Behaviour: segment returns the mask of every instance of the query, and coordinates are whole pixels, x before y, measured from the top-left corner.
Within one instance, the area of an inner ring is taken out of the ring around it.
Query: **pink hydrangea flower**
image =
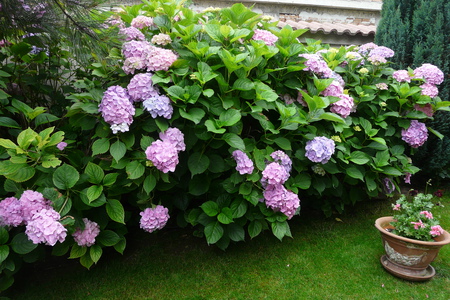
[[[393,206],[393,210],[398,211],[401,209],[401,204],[396,204]]]
[[[83,246],[89,247],[95,244],[95,240],[98,235],[100,232],[100,226],[95,222],[91,221],[87,218],[83,218],[84,225],[85,225],[84,229],[78,228],[77,229],[72,235],[74,239],[74,241],[79,245],[77,246],[85,247]]]
[[[377,46],[370,51],[369,56],[379,56],[385,58],[389,58],[394,56],[395,54],[395,52],[391,49],[387,47],[383,46]]]
[[[172,51],[168,49],[161,48],[152,46],[151,51],[147,53],[146,60],[147,71],[158,71],[162,70],[167,71],[172,64],[178,59],[177,55]]]
[[[417,222],[412,222],[410,223],[414,225],[414,229],[424,228],[427,226],[420,220]]]
[[[433,219],[433,216],[431,212],[427,211],[421,211],[420,214],[426,215],[424,216],[428,219]]]
[[[247,154],[240,150],[237,150],[233,151],[232,155],[235,160],[237,164],[236,169],[241,175],[248,174],[252,174],[252,173],[254,169],[254,165],[252,161],[247,155]]]
[[[396,81],[401,82],[411,82],[411,78],[407,70],[398,70],[393,73],[393,77]]]
[[[433,236],[438,236],[444,233],[444,231],[442,227],[438,225],[434,226],[432,226],[431,229],[430,234]]]
[[[103,119],[110,125],[120,125],[124,123],[129,126],[133,121],[133,117],[135,113],[135,109],[133,106],[129,96],[127,90],[119,86],[111,86],[105,91],[101,102],[99,106],[99,110],[102,114]]]
[[[151,40],[151,43],[159,45],[166,45],[172,42],[172,40],[169,35],[161,33],[160,34],[154,35]]]
[[[179,129],[174,127],[175,128],[169,128],[165,131],[164,132],[160,132],[159,135],[160,139],[164,142],[168,142],[172,144],[175,149],[179,152],[185,150],[186,146],[184,140],[184,135]]]
[[[334,80],[325,90],[321,92],[323,96],[327,96],[340,97],[340,95],[342,95],[344,90],[343,89],[342,85],[336,80]]]
[[[43,209],[38,212],[36,212],[26,226],[25,233],[31,241],[35,244],[43,243],[47,245],[54,246],[58,241],[62,243],[65,239],[67,234],[67,229],[59,222],[60,216],[54,209],[50,208],[51,209]]]
[[[274,211],[279,211],[286,215],[290,219],[293,217],[300,205],[300,200],[297,194],[296,194],[291,191],[287,190],[284,186],[280,184],[274,185],[268,185],[265,189],[263,193],[265,202],[267,207],[272,209]]]
[[[163,117],[167,119],[171,119],[173,112],[172,102],[171,101],[167,96],[163,95],[156,95],[151,97],[144,100],[143,105],[146,110],[150,113],[153,118],[157,118],[158,116]]]
[[[416,120],[412,120],[410,125],[408,129],[402,129],[402,139],[412,147],[414,148],[418,148],[420,146],[424,144],[428,137],[428,131],[425,124],[420,122]]]
[[[11,226],[15,227],[21,225],[23,221],[22,208],[21,202],[17,198],[13,197],[8,197],[0,202],[0,226]]]
[[[144,211],[140,213],[141,217],[140,222],[140,228],[150,233],[156,230],[160,230],[166,225],[168,220],[170,217],[167,208],[160,205],[158,205],[154,208],[148,208],[144,210]]]
[[[124,36],[126,41],[130,41],[134,40],[143,41],[145,40],[145,37],[143,33],[138,29],[134,27],[128,27],[126,28],[121,28],[119,31],[119,35],[120,35]]]
[[[300,54],[299,56],[304,58],[307,60],[303,63],[306,67],[303,71],[310,71],[325,78],[330,78],[333,76],[333,72],[328,66],[326,62],[324,61],[322,56],[318,54]]]
[[[378,47],[379,46],[372,42],[371,42],[364,44],[360,46],[358,52],[361,54],[365,55],[370,52],[370,50],[374,49]]]
[[[423,84],[419,87],[423,89],[422,90],[421,94],[427,96],[431,97],[432,98],[437,97],[439,93],[439,91],[436,85],[428,83],[425,83]]]
[[[19,200],[22,207],[22,214],[25,225],[32,219],[33,215],[40,211],[44,209],[51,209],[51,201],[45,199],[41,193],[35,191],[29,190],[25,190],[22,194]]]
[[[149,42],[145,41],[130,41],[122,44],[122,53],[125,59],[132,57],[144,59],[150,51],[151,51],[153,47]]]
[[[56,147],[61,151],[63,151],[68,144],[65,142],[61,142],[59,143],[58,143]]]
[[[267,165],[262,173],[262,181],[264,187],[265,183],[266,183],[270,185],[275,185],[282,184],[289,178],[289,174],[283,166],[276,162],[273,162]]]
[[[254,40],[259,40],[263,41],[266,45],[270,46],[274,46],[278,39],[278,37],[270,32],[270,31],[258,29],[256,29],[254,34],[252,38]]]
[[[437,66],[427,63],[426,63],[421,66],[415,69],[414,72],[414,76],[417,78],[422,78],[424,79],[426,83],[431,84],[437,85],[442,83],[444,79],[444,74]]]
[[[415,104],[414,107],[415,110],[424,112],[428,117],[432,117],[434,113],[432,105],[429,103],[428,103],[424,105]]]
[[[178,152],[174,145],[168,141],[157,140],[152,143],[145,151],[147,159],[151,161],[157,169],[163,172],[163,173],[174,172],[178,163],[179,163]]]
[[[310,161],[315,162],[319,162],[323,164],[327,163],[331,157],[335,150],[335,142],[328,138],[322,136],[320,137],[316,137],[312,140],[308,141],[305,148],[306,152],[305,155]]]
[[[287,173],[291,173],[290,172],[292,168],[292,161],[288,155],[284,152],[280,150],[276,151],[275,151],[270,154],[271,158],[273,158],[275,162],[276,162],[282,166],[286,169]]]
[[[330,111],[337,114],[341,115],[344,118],[348,117],[352,111],[354,107],[354,101],[352,97],[348,95],[344,94],[342,94],[338,97],[342,100],[340,100],[331,104],[331,106]]]
[[[123,71],[127,74],[134,74],[136,70],[142,70],[146,68],[145,61],[143,58],[139,57],[130,57],[126,59],[125,60],[122,66]]]
[[[405,174],[404,182],[408,184],[411,184],[411,173],[407,172]]]
[[[149,98],[159,95],[157,87],[154,86],[151,79],[153,75],[152,73],[139,73],[134,76],[130,81],[127,87],[128,93],[131,100],[136,102],[139,101],[143,101]]]
[[[154,24],[153,19],[154,18],[143,16],[136,16],[131,22],[131,26],[141,29],[152,26]]]

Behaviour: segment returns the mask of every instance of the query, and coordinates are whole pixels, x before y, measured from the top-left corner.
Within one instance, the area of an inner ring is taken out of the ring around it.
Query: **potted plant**
[[[403,194],[393,205],[394,216],[381,217],[376,220],[375,225],[381,234],[386,254],[381,257],[381,263],[386,270],[397,277],[413,281],[423,281],[432,278],[435,274],[435,269],[429,264],[434,260],[442,246],[450,243],[450,234],[439,225],[439,221],[435,218],[431,212],[432,207],[434,206],[431,200],[433,195],[420,193],[409,199]]]

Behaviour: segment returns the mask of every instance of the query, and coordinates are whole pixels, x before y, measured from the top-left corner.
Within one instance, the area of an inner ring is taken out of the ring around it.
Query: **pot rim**
[[[385,230],[385,229],[386,228],[382,226],[389,225],[391,221],[392,222],[395,222],[393,217],[391,216],[387,216],[385,217],[381,217],[375,220],[375,226],[381,233],[405,242],[417,244],[422,245],[427,245],[442,246],[450,243],[450,233],[444,230],[444,233],[440,236],[439,237],[440,241],[435,241],[431,242],[427,241],[422,241],[414,239],[404,237],[397,235]]]

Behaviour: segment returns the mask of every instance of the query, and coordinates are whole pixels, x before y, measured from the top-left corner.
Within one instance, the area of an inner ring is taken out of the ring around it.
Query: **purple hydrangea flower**
[[[306,67],[303,71],[310,71],[318,75],[322,76],[326,78],[330,78],[333,76],[333,72],[328,66],[326,62],[324,61],[322,56],[318,54],[300,54],[299,56],[304,58],[307,59],[304,63]]]
[[[54,246],[58,240],[61,244],[65,240],[67,233],[67,229],[58,221],[60,218],[60,214],[51,208],[49,209],[43,209],[38,212],[36,212],[26,226],[25,233],[31,241],[35,244],[44,243],[47,245]]]
[[[171,119],[173,112],[173,108],[171,104],[171,101],[167,96],[163,95],[157,95],[151,97],[147,99],[143,102],[143,105],[146,110],[150,112],[150,113],[153,118],[157,118],[158,116],[163,117],[167,119]]]
[[[153,47],[149,42],[145,41],[130,41],[122,44],[122,53],[125,59],[133,57],[138,58],[142,58],[143,60],[152,49]]]
[[[153,84],[151,79],[153,75],[152,73],[139,73],[134,76],[130,81],[127,87],[128,93],[132,101],[143,101],[146,99],[159,95],[157,88]]]
[[[145,151],[147,159],[151,161],[157,169],[163,172],[163,173],[174,172],[177,165],[179,163],[178,152],[172,143],[168,141],[157,140],[152,143]]]
[[[84,229],[78,228],[77,229],[72,235],[74,239],[74,241],[79,245],[77,246],[85,247],[83,246],[89,247],[95,244],[95,240],[98,235],[100,232],[100,226],[95,222],[91,221],[86,218],[82,219],[85,225]]]
[[[424,95],[428,96],[432,98],[437,97],[439,93],[439,91],[436,85],[429,83],[425,83],[421,85],[420,88],[422,88],[421,94]]]
[[[168,211],[168,209],[158,204],[155,208],[148,208],[144,210],[144,211],[140,213],[141,217],[140,222],[140,228],[150,233],[156,230],[160,230],[165,226],[167,222],[170,217]]]
[[[429,103],[428,103],[424,105],[415,104],[414,107],[414,109],[417,111],[421,111],[427,115],[428,117],[432,117],[434,113],[432,105]]]
[[[291,173],[290,172],[292,168],[292,161],[288,155],[284,152],[280,150],[279,150],[270,154],[271,158],[273,158],[275,162],[276,162],[282,166],[286,169],[287,173]]]
[[[168,49],[161,48],[152,46],[151,51],[147,53],[146,61],[147,71],[158,71],[162,70],[167,71],[172,64],[177,60],[177,55],[172,51]]]
[[[22,214],[24,223],[26,224],[32,219],[33,215],[40,211],[44,209],[51,209],[51,201],[45,199],[41,193],[35,191],[29,190],[25,190],[22,194],[19,200],[22,207]]]
[[[133,121],[133,117],[135,113],[135,109],[133,106],[126,89],[119,86],[111,86],[105,91],[101,102],[99,106],[99,111],[106,122],[111,125],[121,125],[125,123],[127,131],[129,126]]]
[[[61,142],[59,143],[58,143],[56,147],[61,151],[63,151],[68,144],[65,142]]]
[[[345,82],[341,75],[340,75],[337,73],[333,71],[331,76],[329,77],[332,78],[336,79],[336,80],[341,86],[343,89],[345,86]]]
[[[300,205],[300,201],[297,194],[287,190],[282,184],[278,184],[274,185],[268,185],[265,189],[263,193],[266,206],[270,208],[274,211],[279,211],[286,215],[290,219],[293,217]]]
[[[420,122],[416,120],[412,120],[410,125],[408,129],[402,129],[402,139],[412,147],[414,148],[418,148],[420,146],[424,144],[428,137],[428,131],[425,124]]]
[[[371,51],[371,50],[376,48],[379,46],[372,42],[368,43],[367,43],[360,46],[358,52],[363,55],[365,55]]]
[[[130,57],[126,59],[125,60],[122,66],[123,71],[127,74],[134,74],[136,70],[142,70],[146,68],[145,61],[146,60],[140,57]]]
[[[411,176],[412,174],[408,172],[405,173],[404,181],[405,183],[410,184],[411,184]]]
[[[172,144],[175,149],[179,152],[185,150],[186,146],[184,142],[184,134],[177,128],[168,128],[165,132],[161,132],[159,135],[160,139],[164,142],[168,142]]]
[[[154,18],[143,16],[136,16],[131,22],[131,26],[141,29],[152,26],[154,24],[153,19]]]
[[[383,46],[377,46],[377,47],[371,50],[369,54],[369,56],[379,56],[385,58],[390,58],[394,56],[395,54],[395,52],[391,49],[387,47]]]
[[[338,97],[343,94],[343,88],[341,84],[336,80],[334,80],[325,90],[321,92],[323,96],[329,96]]]
[[[385,57],[378,55],[371,55],[370,57],[369,55],[368,61],[372,63],[372,64],[377,66],[383,63],[387,63],[387,61]]]
[[[398,70],[393,73],[393,77],[396,81],[401,82],[411,82],[411,78],[407,70]]]
[[[22,208],[21,202],[17,198],[13,197],[8,197],[0,202],[0,226],[11,226],[15,227],[21,225],[23,221]]]
[[[264,42],[267,46],[274,46],[278,39],[278,37],[270,32],[270,31],[258,29],[255,29],[255,32],[252,38],[254,40],[260,40]]]
[[[348,117],[352,111],[354,107],[354,101],[352,97],[348,95],[344,94],[339,95],[339,97],[342,100],[332,103],[330,110],[332,112],[340,115],[344,118]]]
[[[240,150],[237,150],[233,151],[232,155],[235,160],[237,164],[236,169],[241,175],[248,174],[252,174],[252,173],[254,169],[254,165],[252,161],[247,155],[247,154]]]
[[[394,190],[395,192],[395,186],[392,180],[391,179],[386,177],[383,181],[384,185],[384,189],[387,194],[391,194]]]
[[[327,163],[331,157],[334,153],[335,149],[335,145],[334,141],[328,138],[324,137],[316,137],[312,140],[308,141],[305,148],[306,152],[305,156],[313,162],[319,162],[323,164]]]
[[[134,40],[143,41],[145,40],[145,36],[144,35],[140,30],[135,27],[126,27],[128,28],[123,28],[119,30],[119,35],[120,35],[124,36],[126,41],[130,41]]]
[[[261,180],[263,187],[267,184],[270,185],[274,185],[283,184],[289,177],[289,173],[287,172],[285,167],[276,162],[273,162],[267,165],[262,173],[262,178]]]
[[[425,82],[429,84],[433,84],[437,85],[442,83],[444,79],[444,74],[437,66],[427,63],[426,63],[419,67],[414,70],[414,74],[415,78],[422,78],[426,81]]]

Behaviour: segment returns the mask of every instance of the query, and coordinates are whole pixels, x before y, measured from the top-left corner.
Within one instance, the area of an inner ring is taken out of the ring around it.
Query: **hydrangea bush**
[[[304,45],[296,39],[306,30],[293,30],[290,26],[283,27],[239,4],[221,9],[211,8],[196,13],[180,3],[154,0],[113,13],[104,12],[105,31],[120,46],[111,48],[109,58],[91,64],[92,75],[73,82],[77,91],[68,97],[73,103],[54,134],[52,128],[41,131],[28,129],[10,139],[0,139],[0,146],[4,148],[0,169],[4,179],[5,198],[0,206],[3,242],[9,241],[9,232],[16,230],[23,248],[11,245],[16,254],[29,255],[37,244],[54,244],[54,254],[78,258],[88,268],[100,258],[103,247],[113,247],[121,253],[125,248],[125,233],[131,228],[153,232],[168,225],[193,226],[196,234],[224,250],[231,243],[256,237],[264,230],[270,230],[279,240],[291,235],[288,220],[294,221],[302,204],[321,209],[328,216],[335,210],[342,212],[346,205],[393,192],[403,180],[408,181],[418,170],[413,164],[413,151],[426,140],[429,132],[440,134],[425,126],[434,111],[445,108],[450,104],[430,92],[442,77],[438,69],[428,65],[414,70],[392,70],[387,59],[395,55],[392,50],[372,43],[360,46],[333,48],[311,39]],[[39,194],[40,209],[31,210],[29,220],[38,220],[30,230],[21,218],[23,205],[15,198],[32,189]],[[39,226],[47,221],[52,230],[47,232]]]

